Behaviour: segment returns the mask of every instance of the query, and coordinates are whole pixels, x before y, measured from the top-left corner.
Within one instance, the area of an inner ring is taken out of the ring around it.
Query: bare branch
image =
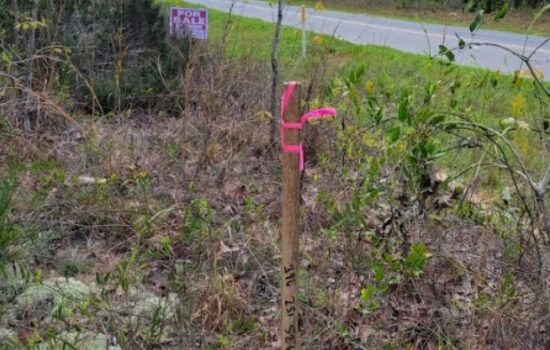
[[[277,55],[283,18],[283,0],[278,0],[277,20],[276,24],[275,31],[272,43],[271,58],[271,63],[272,71],[271,102],[270,111],[272,115],[270,135],[271,141],[271,145],[275,143],[277,131],[277,127],[279,120],[277,104],[277,91],[279,74],[278,65]]]
[[[472,42],[467,44],[468,47],[471,48],[474,46],[489,46],[498,48],[503,50],[513,55],[521,60],[527,67],[530,72],[532,77],[537,85],[541,88],[548,97],[550,97],[550,89],[544,84],[536,73],[535,70],[530,61],[531,56],[532,58],[533,52],[528,56],[519,53],[503,45],[493,43],[481,42]],[[543,45],[550,40],[549,37],[543,44]],[[538,47],[534,50],[537,50],[541,47]]]

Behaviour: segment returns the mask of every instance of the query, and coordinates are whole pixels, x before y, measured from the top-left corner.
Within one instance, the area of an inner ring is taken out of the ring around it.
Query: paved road
[[[308,9],[307,28],[315,32],[333,35],[344,40],[360,44],[372,44],[385,46],[408,52],[426,54],[430,52],[437,53],[439,45],[443,43],[449,48],[457,48],[458,42],[455,33],[467,42],[484,42],[502,45],[516,52],[528,55],[536,49],[531,61],[534,66],[544,74],[546,80],[550,80],[550,42],[544,42],[546,38],[538,36],[527,37],[526,35],[486,30],[480,30],[473,38],[468,28],[430,24],[422,24],[415,22],[330,11],[316,12],[312,9]],[[455,52],[457,64],[471,65],[511,73],[520,67],[521,61],[513,55],[495,47],[482,46]],[[276,7],[264,2],[249,0],[185,0],[211,8],[228,12],[233,2],[233,13],[241,16],[257,18],[270,22],[274,22],[276,18]],[[300,27],[300,8],[295,6],[285,6],[284,25]]]

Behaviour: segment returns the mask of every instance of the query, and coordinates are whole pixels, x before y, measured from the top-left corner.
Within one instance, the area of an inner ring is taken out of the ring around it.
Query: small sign
[[[177,8],[170,8],[170,26],[169,30],[171,35],[178,37],[185,37],[190,36],[191,38],[204,40],[208,38],[208,11],[205,9]]]

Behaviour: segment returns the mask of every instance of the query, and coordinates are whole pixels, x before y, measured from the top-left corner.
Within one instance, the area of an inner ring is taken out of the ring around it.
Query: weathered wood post
[[[295,82],[285,83],[285,89],[282,100],[281,113],[281,127],[280,131],[282,151],[282,214],[281,247],[282,262],[281,271],[281,309],[280,340],[283,350],[296,350],[300,348],[298,322],[299,310],[297,280],[299,265],[299,234],[300,212],[301,174],[305,167],[304,151],[300,138],[300,131],[308,120],[332,116],[336,116],[336,110],[332,108],[323,108],[300,115],[301,111],[301,85]]]
[[[298,350],[298,309],[297,290],[298,248],[298,239],[300,215],[300,198],[301,186],[300,153],[283,152],[282,157],[282,218],[281,241],[282,267],[281,288],[281,310],[280,339],[283,350]],[[300,119],[301,84],[294,84],[294,89],[288,100],[288,105],[282,109],[283,123],[298,123]],[[281,128],[280,132],[285,134],[280,136],[286,145],[300,145],[300,129],[285,129]],[[287,90],[290,84],[285,84]]]

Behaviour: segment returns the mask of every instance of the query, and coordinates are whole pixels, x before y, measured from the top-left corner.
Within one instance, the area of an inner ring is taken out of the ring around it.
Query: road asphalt
[[[416,22],[326,10],[321,12],[308,8],[306,28],[317,33],[328,34],[353,43],[385,46],[406,52],[421,54],[438,54],[440,44],[453,50],[458,64],[474,66],[512,74],[517,69],[525,70],[526,68],[518,57],[500,47],[483,45],[461,50],[458,47],[459,41],[457,35],[467,43],[489,43],[501,46],[518,54],[526,56],[532,55],[530,61],[536,70],[543,73],[546,80],[550,80],[550,39],[545,37],[480,29],[473,36],[468,28]],[[185,0],[188,2],[227,12],[231,10],[234,15],[261,19],[268,22],[275,22],[277,9],[276,0],[271,3],[251,0]],[[285,6],[284,15],[284,24],[293,27],[300,27],[300,6]]]

